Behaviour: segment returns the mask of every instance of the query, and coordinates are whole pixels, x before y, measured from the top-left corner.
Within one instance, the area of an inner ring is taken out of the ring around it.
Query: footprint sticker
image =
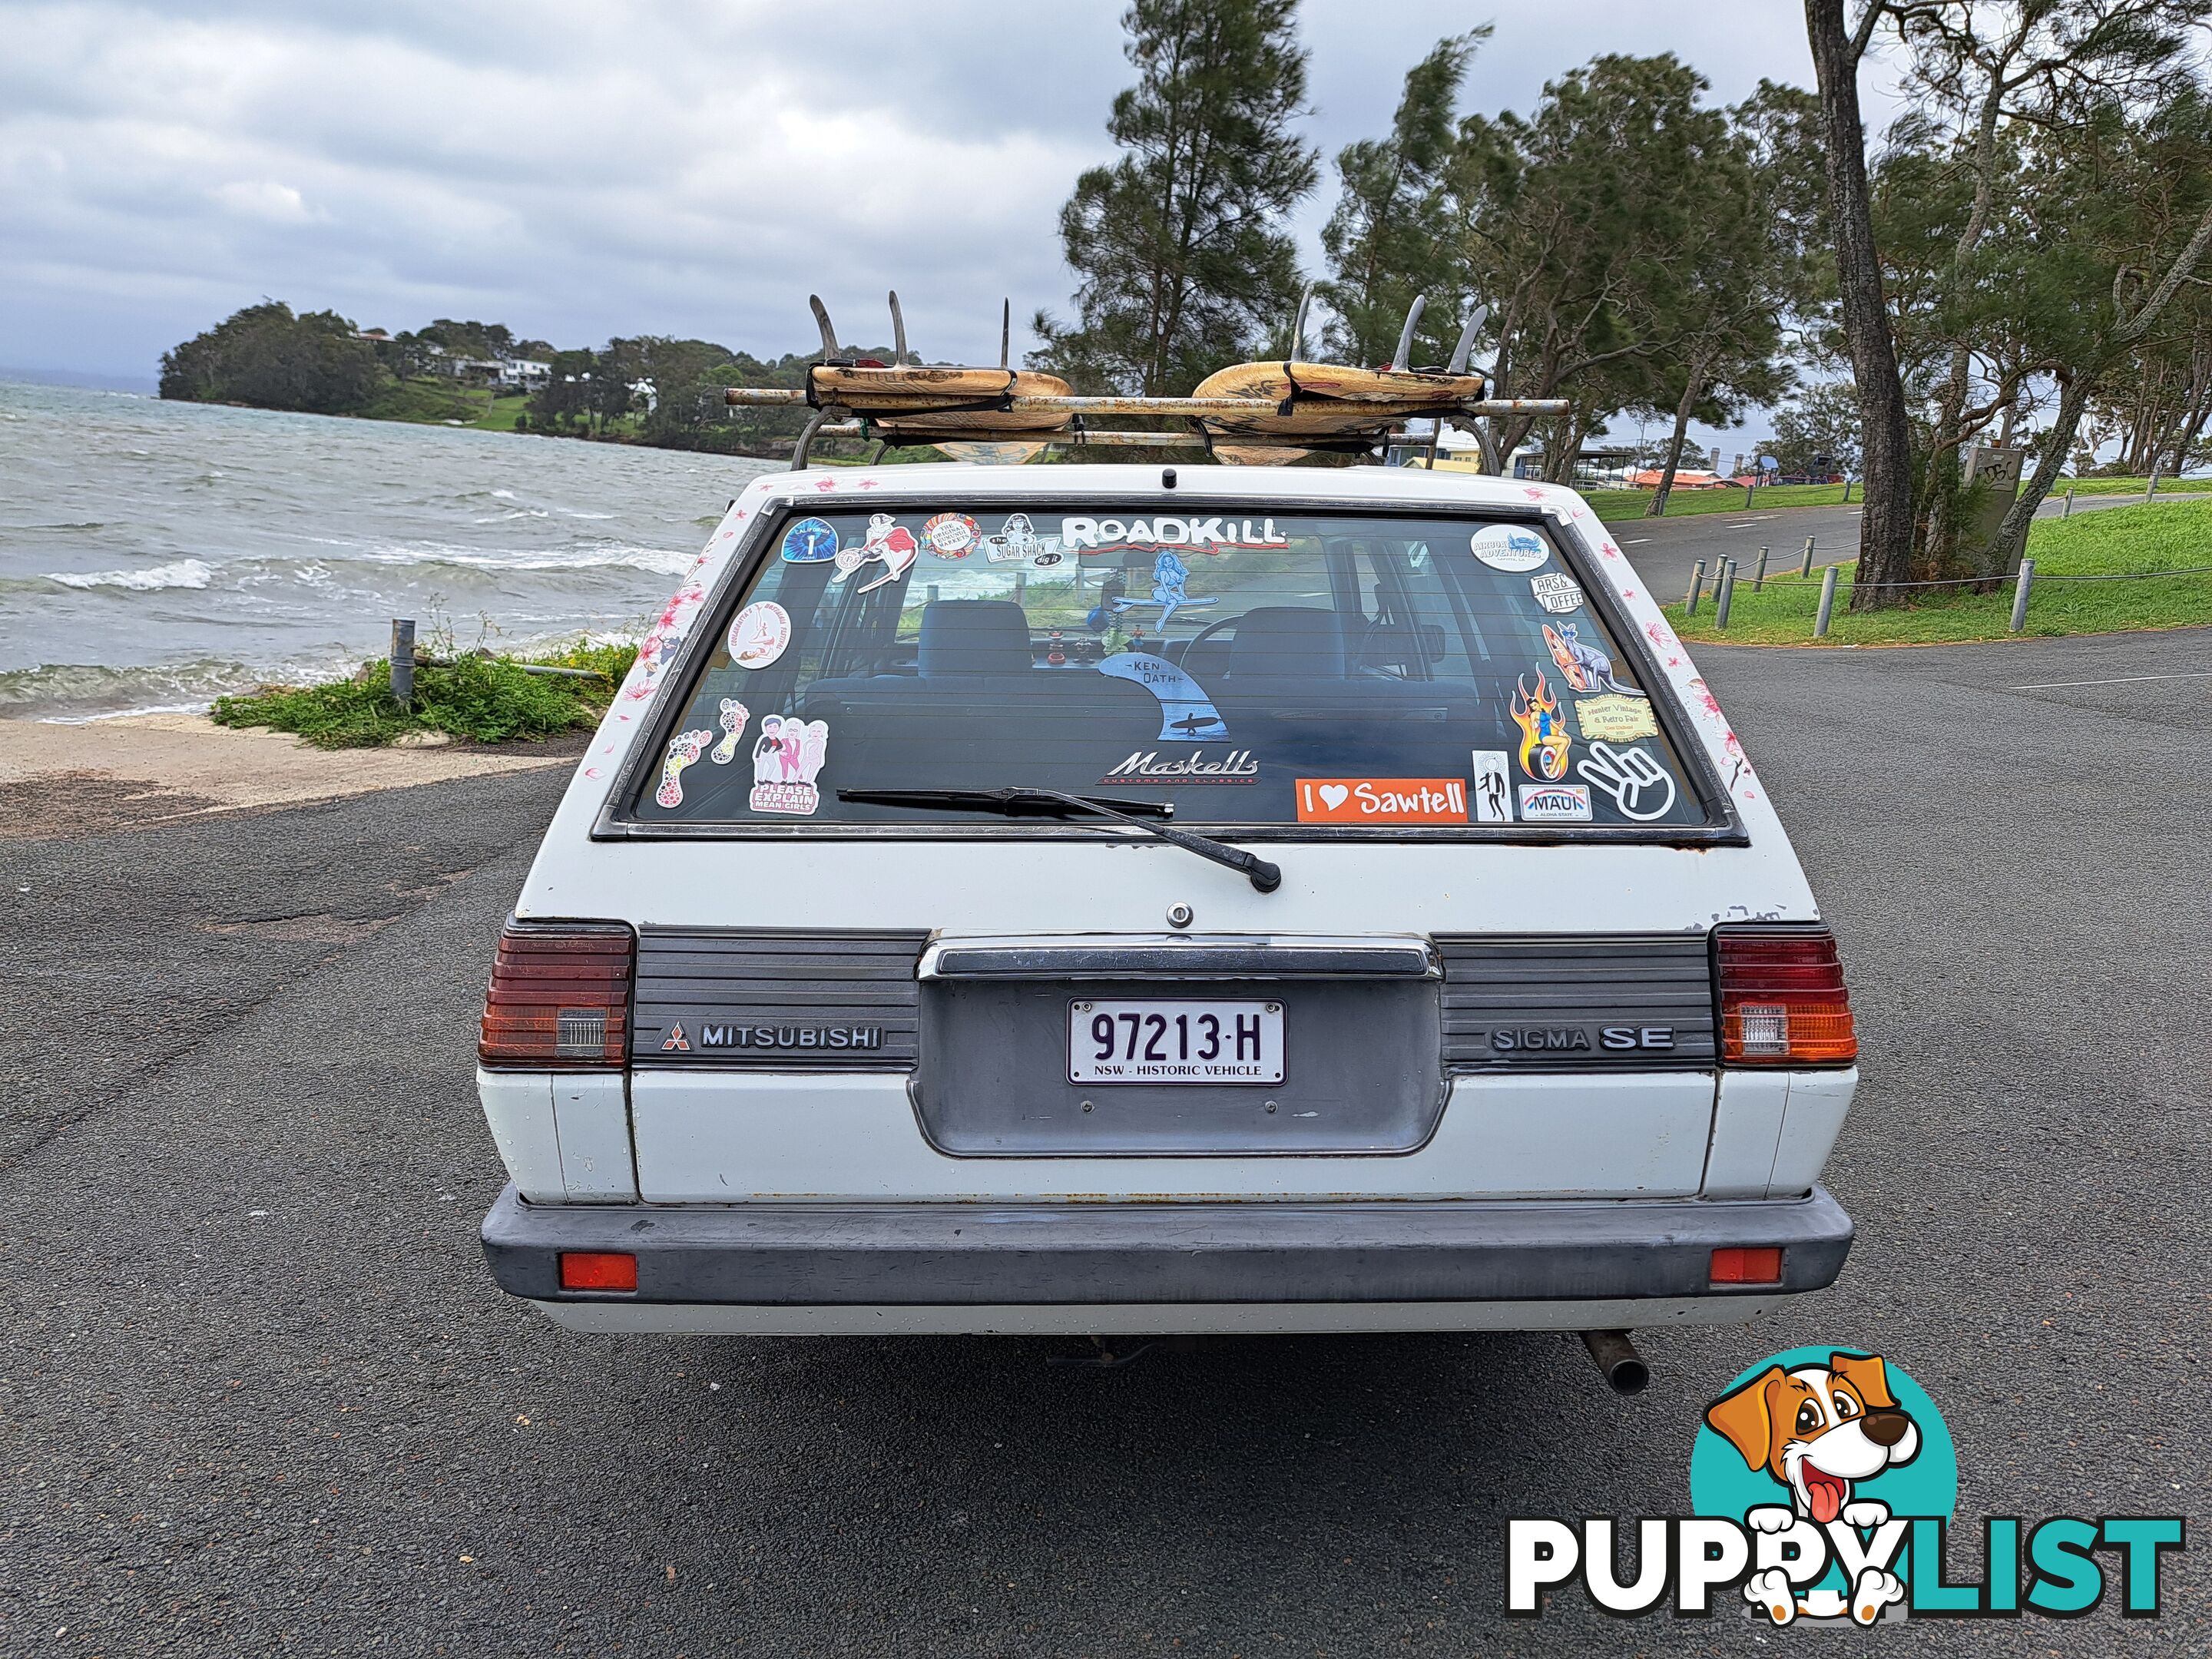
[[[682,733],[672,739],[655,798],[660,807],[672,809],[679,806],[684,799],[680,777],[684,769],[697,761],[714,736],[711,731],[699,730]]]
[[[732,759],[744,728],[750,718],[750,710],[740,702],[732,698],[723,698],[720,703],[719,723],[726,735],[711,750],[711,760],[717,765],[726,764]]]

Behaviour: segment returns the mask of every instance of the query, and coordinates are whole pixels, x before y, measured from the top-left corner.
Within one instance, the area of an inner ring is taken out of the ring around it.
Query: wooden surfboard
[[[1250,398],[1255,405],[1254,414],[1209,413],[1202,417],[1207,428],[1218,436],[1257,435],[1295,437],[1377,432],[1405,418],[1452,413],[1461,404],[1484,397],[1486,385],[1481,374],[1355,368],[1343,365],[1279,362],[1235,365],[1211,375],[1193,392],[1195,398]]]
[[[995,407],[1006,397],[1068,397],[1072,387],[1059,377],[1028,370],[909,366],[877,368],[816,365],[809,369],[809,401],[817,406],[840,405],[875,422],[886,432],[1056,432],[1068,424],[1071,416],[1067,410],[1011,410]]]

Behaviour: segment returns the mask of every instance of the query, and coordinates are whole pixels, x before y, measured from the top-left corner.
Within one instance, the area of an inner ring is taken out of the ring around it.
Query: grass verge
[[[1688,490],[1678,489],[1669,495],[1667,519],[1718,514],[1756,514],[1780,508],[1842,505],[1847,487],[1856,506],[1863,495],[1855,483],[1850,485],[1774,485],[1755,490],[1752,505],[1745,507],[1746,491],[1740,488]],[[1602,521],[1613,525],[1642,520],[1654,492],[1638,489],[1585,491],[1584,498]]]
[[[386,745],[411,732],[440,732],[481,743],[535,741],[595,726],[635,656],[635,645],[578,642],[564,648],[523,658],[465,654],[442,666],[417,666],[412,706],[403,708],[390,694],[388,660],[370,661],[354,677],[311,686],[270,687],[216,700],[210,714],[217,724],[234,727],[265,727],[297,735],[312,746],[326,749]],[[589,678],[533,675],[524,671],[522,664],[585,670]]]
[[[2024,634],[2042,636],[2212,624],[2212,571],[2166,576],[2145,574],[2212,565],[2212,501],[2110,509],[2070,520],[2039,521],[2031,528],[2028,550],[2037,569]],[[1909,606],[1856,614],[1847,610],[1852,568],[1840,569],[1831,632],[1817,643],[1811,636],[1818,607],[1819,579],[1771,580],[1759,592],[1739,579],[1726,631],[1717,629],[1710,594],[1692,619],[1679,603],[1663,607],[1672,625],[1686,641],[1760,644],[1882,645],[1961,642],[2009,637],[2012,584],[1993,593],[1938,588]],[[2044,576],[2139,575],[2142,580],[2045,583]]]

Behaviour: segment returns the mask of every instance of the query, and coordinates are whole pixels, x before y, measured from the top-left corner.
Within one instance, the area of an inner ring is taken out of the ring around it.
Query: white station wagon
[[[750,484],[661,617],[559,808],[500,944],[482,1029],[480,1097],[512,1181],[482,1229],[496,1282],[574,1329],[673,1333],[1195,1333],[1552,1328],[1584,1333],[1619,1387],[1641,1382],[1628,1328],[1744,1321],[1836,1279],[1852,1226],[1817,1180],[1854,1094],[1856,1042],[1834,944],[1762,786],[1697,671],[1618,546],[1572,491],[1410,469],[947,465],[788,471]]]

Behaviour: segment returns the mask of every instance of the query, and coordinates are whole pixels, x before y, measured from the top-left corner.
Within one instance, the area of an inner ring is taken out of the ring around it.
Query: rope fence
[[[1818,588],[1820,594],[1812,637],[1824,638],[1829,631],[1840,572],[1851,567],[1855,586],[1856,558],[1827,565],[1816,580],[1810,576],[1817,541],[1808,536],[1802,545],[1798,577],[1768,580],[1765,574],[1771,548],[1761,546],[1753,567],[1751,586],[1755,592],[1770,585],[1780,588]],[[2037,584],[2153,580],[2171,577],[2212,574],[2212,566],[2185,567],[2149,571],[2094,574],[2039,574],[2033,559],[2022,558],[2015,575],[2009,632],[2023,632],[2032,592]],[[1717,629],[1728,629],[1741,562],[1723,555],[1713,573],[1714,622]],[[1880,590],[1990,587],[2004,580],[2002,576],[1983,576],[1867,584]],[[1696,617],[1708,571],[1705,560],[1694,564],[1685,605],[1685,617]]]

